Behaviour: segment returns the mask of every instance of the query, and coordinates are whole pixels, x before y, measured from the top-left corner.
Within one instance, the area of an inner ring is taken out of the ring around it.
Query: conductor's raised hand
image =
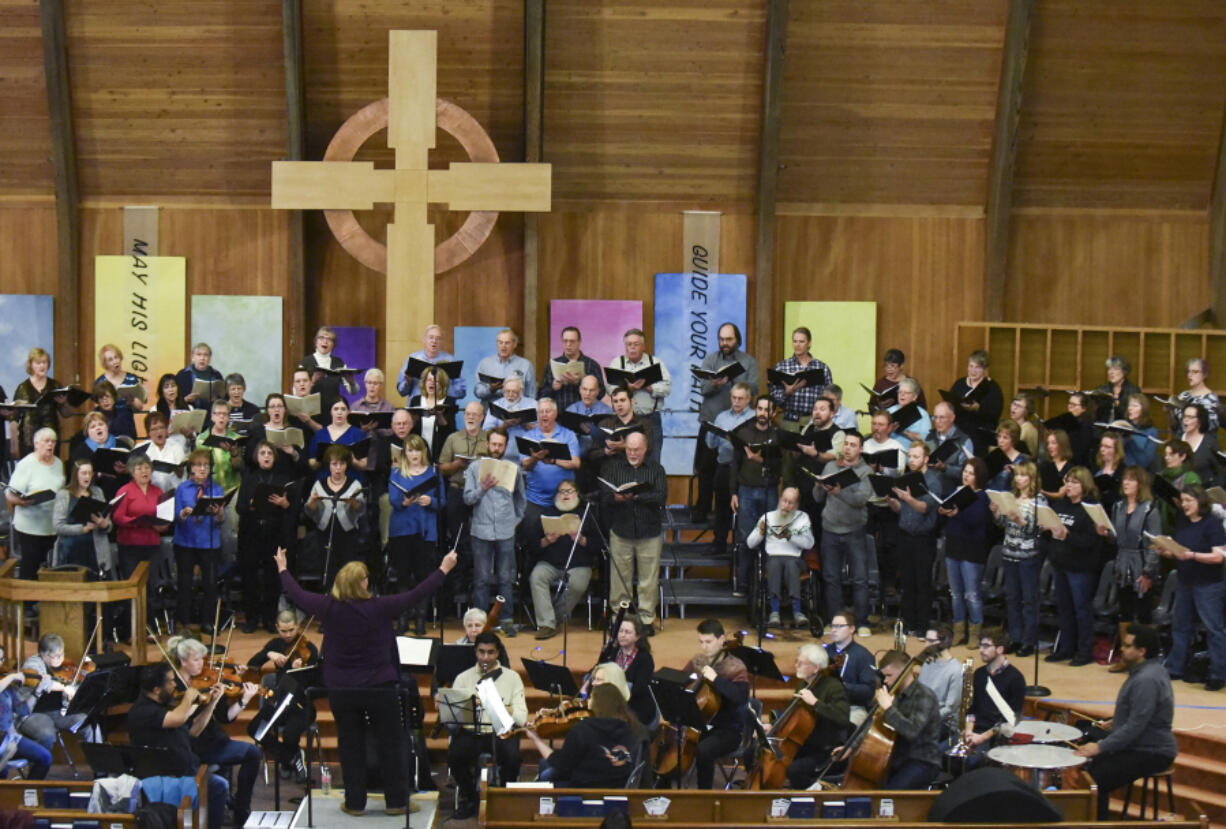
[[[450,572],[455,567],[458,562],[458,558],[456,550],[452,549],[446,554],[441,561],[439,567],[445,574]]]
[[[278,573],[283,572],[287,569],[287,562],[286,549],[283,547],[278,547],[273,557],[277,568]]]

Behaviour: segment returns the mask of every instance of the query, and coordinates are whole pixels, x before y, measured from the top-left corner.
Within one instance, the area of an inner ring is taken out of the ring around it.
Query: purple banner
[[[550,358],[555,357],[561,353],[561,330],[568,326],[575,326],[580,330],[582,337],[582,351],[603,367],[616,357],[624,353],[623,336],[627,329],[643,327],[642,301],[602,300],[553,300],[550,304],[550,336],[548,353]]]

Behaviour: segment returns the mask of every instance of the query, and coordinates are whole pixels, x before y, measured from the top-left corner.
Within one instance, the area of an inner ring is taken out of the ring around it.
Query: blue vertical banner
[[[457,402],[461,408],[476,399],[474,391],[477,380],[477,364],[482,358],[496,354],[496,343],[497,333],[508,326],[456,326],[453,328],[454,358],[464,362],[462,373],[466,381],[466,394]]]
[[[698,381],[690,371],[690,366],[699,366],[708,353],[718,349],[718,329],[724,322],[732,322],[747,336],[746,319],[747,277],[743,274],[662,273],[655,276],[654,324],[653,354],[666,365],[671,376],[671,392],[664,405],[663,416],[665,438],[662,462],[668,475],[688,475],[692,473],[694,446],[699,426],[697,413],[701,399]]]

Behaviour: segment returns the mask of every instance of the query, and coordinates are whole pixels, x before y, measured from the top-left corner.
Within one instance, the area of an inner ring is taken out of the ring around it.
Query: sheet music
[[[399,664],[403,666],[427,666],[429,662],[434,640],[425,638],[418,638],[406,636],[397,636],[396,640]]]
[[[479,700],[489,716],[491,723],[496,734],[501,734],[513,728],[515,724],[511,715],[505,705],[492,679],[485,679],[478,683],[476,690]]]
[[[173,523],[175,518],[175,498],[169,498],[157,505],[156,512],[156,518],[160,520]]]

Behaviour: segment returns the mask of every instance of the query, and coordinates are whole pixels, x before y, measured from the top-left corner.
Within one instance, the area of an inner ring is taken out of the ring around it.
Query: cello
[[[771,725],[767,735],[767,743],[758,764],[751,772],[746,786],[747,790],[782,789],[787,781],[787,769],[795,759],[817,725],[818,713],[805,703],[797,692],[786,708]],[[827,667],[819,671],[803,689],[812,693],[825,676],[838,676],[845,660],[845,654],[839,654]]]
[[[880,789],[885,782],[894,744],[894,730],[884,722],[887,710],[875,704],[869,715],[848,740],[847,745],[856,747],[850,757],[841,788],[845,790],[867,790]],[[940,644],[933,644],[911,657],[888,690],[893,697],[902,681],[915,666],[939,655],[941,648]],[[834,763],[833,758],[827,769]]]
[[[653,771],[658,776],[668,776],[676,771],[683,775],[692,767],[701,733],[695,728],[687,726],[683,727],[661,720],[659,732],[652,744],[650,752]],[[720,694],[699,674],[685,690],[695,696],[695,703],[705,722],[709,723],[720,710]],[[728,634],[716,662],[731,650],[742,645],[741,634]]]

